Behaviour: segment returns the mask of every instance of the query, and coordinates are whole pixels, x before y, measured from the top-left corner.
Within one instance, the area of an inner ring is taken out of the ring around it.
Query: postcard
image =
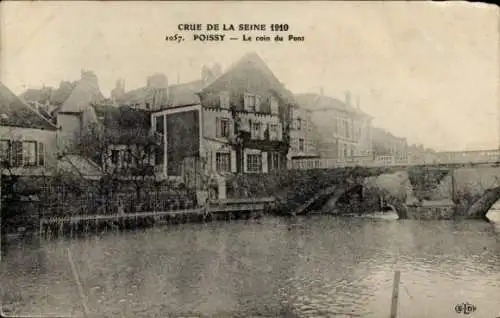
[[[3,317],[403,317],[407,318],[500,317],[500,154],[499,7],[483,3],[340,1],[163,1],[8,1],[0,3],[0,207],[1,217],[0,306]]]

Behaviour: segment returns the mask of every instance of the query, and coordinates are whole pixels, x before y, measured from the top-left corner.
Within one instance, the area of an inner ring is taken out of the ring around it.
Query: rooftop
[[[126,145],[131,144],[146,144],[150,142],[151,133],[150,130],[150,115],[148,111],[134,108],[129,106],[120,106],[120,107],[109,105],[93,105],[98,122],[105,131],[107,136],[111,139],[110,142],[116,144],[122,144]]]
[[[304,93],[302,94],[296,94],[295,99],[300,106],[300,107],[310,111],[329,110],[329,109],[343,112],[347,112],[352,113],[363,116],[372,117],[368,114],[364,112],[360,109],[347,105],[345,102],[333,97],[323,95],[314,93]]]
[[[9,89],[0,81],[0,126],[11,126],[16,127],[49,130],[57,130],[56,126],[43,116],[35,109],[24,102]]]

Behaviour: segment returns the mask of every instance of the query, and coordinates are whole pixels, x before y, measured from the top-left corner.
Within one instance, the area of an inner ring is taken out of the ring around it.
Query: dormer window
[[[271,124],[270,126],[269,124],[269,139],[272,140],[279,140],[279,125],[275,124]]]
[[[223,109],[229,109],[230,107],[230,102],[229,93],[227,92],[222,92],[219,97],[220,97],[220,107]]]
[[[257,108],[257,102],[261,99],[257,96],[253,94],[246,93],[244,96],[244,107],[245,111],[250,112],[256,112]]]
[[[251,125],[251,138],[254,139],[262,139],[262,126],[260,122],[252,122]]]
[[[271,96],[270,99],[271,112],[274,116],[275,115],[279,114],[279,107],[277,98],[275,96]]]
[[[296,129],[300,131],[301,129],[302,131],[302,122],[301,118],[297,118],[296,123]]]
[[[262,98],[260,96],[256,95],[255,98],[255,112],[259,112],[261,111],[260,108]]]

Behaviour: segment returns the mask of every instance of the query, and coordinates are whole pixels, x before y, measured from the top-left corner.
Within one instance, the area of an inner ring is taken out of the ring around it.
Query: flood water
[[[468,317],[500,317],[500,229],[487,222],[477,221],[428,221],[339,218],[319,216],[295,220],[272,218],[262,219],[259,224],[240,221],[181,225],[74,239],[60,239],[39,243],[12,245],[5,249],[1,266],[1,294],[4,313],[13,314],[82,316],[82,299],[68,259],[68,248],[72,254],[82,286],[84,299],[94,317],[357,317],[389,317],[394,271],[401,271],[399,295],[398,318],[457,317],[454,307],[459,303],[468,302],[476,306],[476,311]]]

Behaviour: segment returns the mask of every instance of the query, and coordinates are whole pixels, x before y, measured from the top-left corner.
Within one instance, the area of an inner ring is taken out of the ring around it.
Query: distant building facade
[[[397,158],[403,159],[408,158],[408,146],[406,138],[397,137],[390,133],[380,128],[373,128],[372,132],[373,140],[373,152],[374,156],[393,156]]]
[[[290,148],[288,157],[291,159],[310,158],[315,158],[319,157],[317,135],[318,133],[313,121],[312,118],[311,110],[301,108],[300,106],[292,107],[292,121],[290,129]]]
[[[352,157],[372,155],[372,117],[361,110],[358,103],[357,107],[352,106],[350,93],[347,92],[345,102],[331,97],[320,94],[309,93],[307,94],[300,94],[295,97],[300,106],[309,111],[311,121],[315,127],[317,151],[320,157],[342,160],[347,160]]]

